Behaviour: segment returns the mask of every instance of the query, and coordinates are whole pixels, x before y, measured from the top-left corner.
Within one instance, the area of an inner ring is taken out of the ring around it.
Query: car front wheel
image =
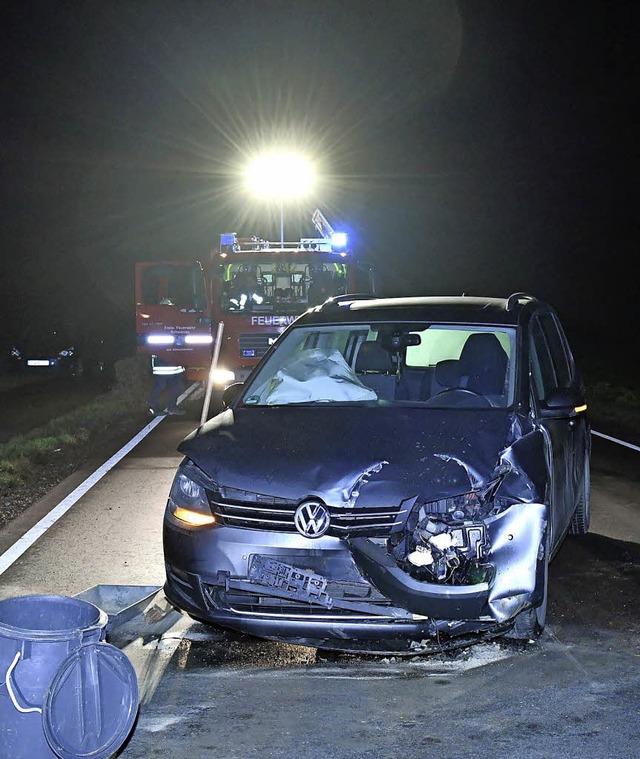
[[[530,607],[521,612],[516,616],[513,627],[505,634],[505,638],[523,642],[536,639],[541,635],[545,627],[546,617],[547,598],[545,592],[545,597],[543,603],[537,608]]]

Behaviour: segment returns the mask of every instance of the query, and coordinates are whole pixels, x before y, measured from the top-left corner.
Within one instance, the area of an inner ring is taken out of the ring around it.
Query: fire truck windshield
[[[206,303],[206,295],[203,270],[199,263],[187,262],[147,264],[141,268],[141,275],[140,286],[142,301],[145,305],[170,305],[184,311],[204,311]]]
[[[309,307],[324,302],[327,298],[347,292],[347,264],[343,261],[319,260],[311,261],[285,260],[280,259],[273,261],[252,261],[225,263],[220,265],[219,280],[220,307],[224,312],[284,313],[298,313]]]

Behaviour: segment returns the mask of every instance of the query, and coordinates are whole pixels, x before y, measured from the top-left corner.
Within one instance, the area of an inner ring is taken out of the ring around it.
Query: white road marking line
[[[640,451],[640,446],[635,445],[607,435],[593,430],[592,429],[591,434],[621,445],[629,448],[636,451]]]
[[[91,488],[121,460],[156,427],[164,420],[166,415],[162,414],[156,417],[139,432],[115,454],[77,487],[24,535],[0,556],[0,576],[21,556]],[[186,389],[178,399],[179,404],[197,388],[199,383],[194,383]]]

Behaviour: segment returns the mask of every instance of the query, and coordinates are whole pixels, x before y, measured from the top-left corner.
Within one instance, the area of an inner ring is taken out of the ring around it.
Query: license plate
[[[254,555],[249,568],[249,579],[258,584],[280,590],[293,597],[300,598],[311,598],[324,596],[328,582],[324,577],[286,564],[266,556]]]

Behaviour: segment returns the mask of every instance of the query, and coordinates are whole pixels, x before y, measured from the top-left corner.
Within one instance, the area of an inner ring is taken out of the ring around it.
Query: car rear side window
[[[539,401],[545,398],[552,389],[570,387],[574,380],[571,363],[566,340],[557,321],[551,313],[545,313],[533,318],[530,323],[531,367],[532,382],[535,398]]]

